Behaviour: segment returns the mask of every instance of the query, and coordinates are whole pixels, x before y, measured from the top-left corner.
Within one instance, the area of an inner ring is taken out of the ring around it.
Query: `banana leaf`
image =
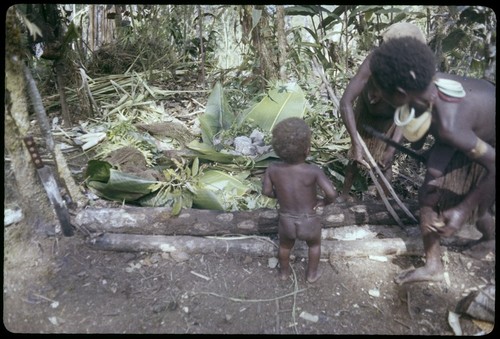
[[[202,134],[202,142],[195,140],[186,145],[186,147],[199,153],[198,158],[226,164],[235,163],[243,164],[248,163],[248,167],[267,167],[268,163],[273,160],[268,158],[276,157],[275,153],[264,154],[254,158],[230,154],[217,151],[213,146],[213,137],[222,130],[230,129],[234,122],[239,126],[246,122],[249,124],[257,126],[264,132],[270,132],[277,123],[286,118],[291,117],[303,117],[307,106],[307,101],[303,92],[299,86],[295,83],[279,84],[273,89],[258,103],[248,109],[245,113],[241,114],[235,120],[224,97],[221,85],[218,83],[214,88],[210,96],[205,113],[199,117]]]
[[[88,178],[87,185],[97,195],[113,201],[129,202],[133,202],[146,195],[157,190],[161,187],[162,183],[157,181],[141,178],[131,174],[123,173],[112,168],[111,164],[105,161],[91,160],[87,168],[86,177]]]
[[[218,210],[225,211],[236,210],[238,202],[249,189],[249,185],[246,180],[250,173],[246,171],[241,172],[236,175],[232,175],[228,173],[217,170],[205,171],[200,177],[196,190],[196,194],[193,198],[193,206],[197,208],[204,209]]]
[[[199,117],[200,127],[202,134],[202,139],[204,143],[212,145],[214,136],[222,130],[226,130],[230,128],[235,120],[235,116],[230,107],[224,95],[222,85],[218,82],[214,87],[209,97],[204,114]]]
[[[157,181],[149,180],[115,170],[116,169],[110,169],[110,174],[109,181],[106,183],[89,179],[87,185],[94,190],[94,193],[107,199],[117,201],[133,202],[146,195],[160,188],[161,183]]]
[[[240,126],[245,122],[250,122],[258,126],[264,132],[271,132],[275,125],[284,119],[291,117],[297,117],[302,118],[305,113],[307,105],[307,101],[303,92],[297,84],[291,83],[286,84],[279,84],[273,89],[269,91],[267,95],[258,103],[237,117],[237,122]]]
[[[105,161],[95,160],[89,160],[87,166],[85,177],[90,180],[104,182],[108,182],[110,175],[110,170],[113,166],[111,164]]]

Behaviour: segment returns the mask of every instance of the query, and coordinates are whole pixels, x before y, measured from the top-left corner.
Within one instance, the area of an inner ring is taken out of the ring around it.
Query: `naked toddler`
[[[263,179],[263,194],[267,196],[278,200],[279,210],[279,222],[278,226],[279,242],[279,253],[280,277],[286,280],[290,273],[289,256],[296,239],[307,241],[308,249],[308,263],[306,273],[306,280],[311,283],[317,281],[322,274],[318,269],[321,251],[321,224],[319,218],[316,214],[316,207],[322,206],[332,203],[337,196],[337,192],[321,168],[311,164],[307,164],[305,160],[310,151],[311,131],[305,121],[299,118],[288,118],[278,123],[272,131],[272,147],[283,162],[275,163],[268,166]],[[325,198],[318,198],[318,187],[323,191]]]

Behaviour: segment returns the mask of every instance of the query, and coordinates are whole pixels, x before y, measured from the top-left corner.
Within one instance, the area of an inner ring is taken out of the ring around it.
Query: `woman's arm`
[[[350,136],[353,149],[353,160],[363,163],[363,153],[361,145],[358,139],[358,134],[353,106],[356,99],[361,94],[371,75],[369,64],[370,54],[365,59],[361,65],[356,75],[350,81],[340,101],[340,113],[343,121]]]

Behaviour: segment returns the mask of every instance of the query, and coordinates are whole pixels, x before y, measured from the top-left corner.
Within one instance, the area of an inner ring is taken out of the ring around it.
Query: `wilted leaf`
[[[78,137],[74,139],[77,144],[84,144],[81,146],[83,151],[85,151],[93,147],[106,138],[106,133],[102,132],[99,132],[95,133],[88,133]]]

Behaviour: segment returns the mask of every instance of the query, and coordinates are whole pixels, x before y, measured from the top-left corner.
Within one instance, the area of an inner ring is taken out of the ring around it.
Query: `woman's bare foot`
[[[310,274],[306,277],[306,281],[309,283],[313,283],[317,281],[321,276],[322,274],[322,270],[320,269],[319,268],[315,274]]]
[[[442,269],[431,269],[426,266],[415,269],[408,270],[401,273],[393,279],[395,282],[400,285],[407,283],[422,281],[440,281],[444,279],[444,275]]]

